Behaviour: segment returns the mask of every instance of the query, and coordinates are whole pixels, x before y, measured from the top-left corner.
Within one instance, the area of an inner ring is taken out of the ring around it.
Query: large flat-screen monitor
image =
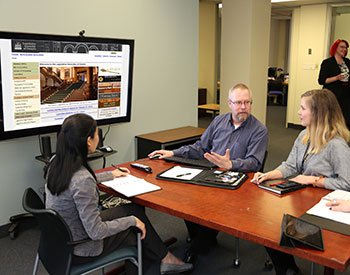
[[[75,36],[50,35],[22,33],[0,32],[0,140],[54,132],[58,130],[64,119],[71,114],[80,113],[87,113],[97,120],[98,125],[103,125],[130,121],[134,46],[134,40]]]

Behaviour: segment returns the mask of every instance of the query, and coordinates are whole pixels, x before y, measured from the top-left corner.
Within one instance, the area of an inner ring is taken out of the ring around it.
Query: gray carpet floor
[[[275,274],[274,270],[265,270],[264,266],[266,259],[265,249],[261,246],[241,239],[239,243],[241,264],[238,268],[233,267],[234,251],[234,237],[223,233],[218,234],[218,245],[214,248],[206,255],[199,255],[193,275],[215,275],[238,274],[256,275],[259,274]],[[27,229],[23,226],[16,240],[11,240],[5,233],[0,231],[0,275],[14,275],[31,274],[33,267],[39,240],[39,231],[36,227]],[[286,159],[297,135],[299,134],[300,130],[285,128],[284,122],[285,118],[286,107],[280,106],[269,106],[267,113],[267,125],[269,132],[269,141],[268,150],[269,154],[265,166],[265,171],[273,169]],[[178,257],[182,258],[187,245],[186,241],[187,233],[183,220],[148,208],[146,211],[152,223],[160,235],[164,240],[174,236],[179,240],[169,248]],[[304,274],[310,274],[311,263],[302,259],[297,258],[296,261]],[[206,128],[213,119],[209,116],[200,119],[198,127]],[[147,272],[146,275],[155,275],[159,274],[159,263],[155,263]],[[315,265],[315,274],[323,274],[323,266]],[[48,274],[40,264],[38,274]],[[335,274],[350,274],[349,269],[343,273],[336,270]]]

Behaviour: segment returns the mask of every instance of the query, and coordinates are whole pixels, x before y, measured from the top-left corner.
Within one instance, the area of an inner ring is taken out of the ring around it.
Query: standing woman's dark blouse
[[[324,60],[321,65],[318,81],[320,85],[323,85],[323,87],[332,91],[335,95],[340,105],[347,126],[350,130],[350,79],[349,75],[350,67],[350,60],[344,56],[348,55],[347,54],[347,50],[349,46],[348,42],[344,40],[336,40],[332,46],[330,52],[331,57]]]

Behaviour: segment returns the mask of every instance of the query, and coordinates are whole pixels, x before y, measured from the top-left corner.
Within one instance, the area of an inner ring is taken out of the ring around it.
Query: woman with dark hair
[[[319,84],[328,89],[332,91],[335,95],[340,105],[347,126],[350,130],[350,86],[349,88],[350,80],[349,74],[350,64],[350,60],[346,57],[348,50],[349,44],[346,40],[342,40],[338,39],[333,44],[330,50],[330,58],[326,59],[322,62],[318,80]]]
[[[350,149],[347,143],[350,138],[350,133],[346,127],[342,113],[336,98],[333,93],[326,89],[320,90],[310,90],[301,95],[301,106],[298,112],[301,120],[301,126],[307,127],[298,136],[288,157],[283,163],[274,170],[263,174],[259,172],[255,174],[253,180],[258,184],[266,180],[289,178],[293,181],[306,185],[334,190],[338,189],[350,191],[350,170],[348,166],[350,162]],[[295,264],[293,256],[270,248],[266,248],[275,267],[276,274],[280,275],[289,274],[298,274],[299,269]]]
[[[105,255],[116,249],[127,246],[136,245],[136,233],[131,229],[134,225],[142,231],[143,261],[146,268],[153,261],[161,260],[160,274],[187,272],[193,268],[192,264],[186,264],[169,252],[152,226],[145,213],[143,208],[132,203],[105,210],[100,212],[98,206],[99,197],[96,182],[111,180],[116,177],[124,176],[129,173],[128,169],[122,168],[124,172],[117,170],[96,174],[92,171],[87,162],[87,154],[96,150],[99,139],[96,121],[86,114],[75,114],[65,120],[58,135],[56,153],[48,168],[46,190],[46,207],[57,211],[63,218],[71,230],[74,240],[90,239],[92,240],[75,246],[73,253],[73,263],[77,264],[92,261],[97,258]],[[137,270],[133,264],[126,262],[127,274],[135,274]]]

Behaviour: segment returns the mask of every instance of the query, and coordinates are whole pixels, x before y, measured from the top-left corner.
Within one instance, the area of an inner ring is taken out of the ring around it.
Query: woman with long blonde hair
[[[299,135],[286,161],[285,161],[274,170],[264,174],[258,173],[254,174],[254,179],[258,184],[266,180],[284,178],[288,178],[301,184],[315,186],[333,190],[338,189],[346,190],[350,191],[350,170],[348,166],[350,159],[350,150],[347,143],[350,139],[350,133],[347,129],[345,123],[341,110],[336,98],[332,92],[326,89],[306,91],[301,97],[301,106],[298,112],[301,120],[301,125],[307,127]]]
[[[350,134],[346,127],[343,115],[335,95],[330,91],[326,89],[319,90],[310,90],[301,95],[301,106],[298,112],[301,121],[301,125],[307,127],[299,135],[286,161],[282,162],[276,169],[264,174],[260,173],[255,174],[253,180],[258,184],[266,180],[284,178],[288,178],[301,184],[330,189],[334,190],[339,189],[350,191],[350,171],[349,167],[350,159],[350,150],[348,144],[350,138]],[[277,275],[292,274],[299,274],[299,269],[296,264],[292,255],[265,247],[274,265],[275,269]],[[341,209],[348,207],[340,205]]]

